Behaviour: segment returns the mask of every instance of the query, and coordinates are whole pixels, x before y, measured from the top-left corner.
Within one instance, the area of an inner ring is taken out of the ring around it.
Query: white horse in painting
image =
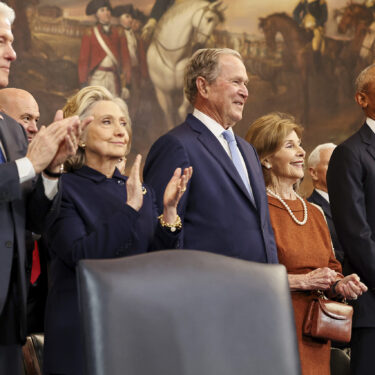
[[[187,63],[193,52],[198,46],[203,47],[209,38],[218,23],[223,21],[223,6],[221,1],[210,2],[202,0],[187,0],[177,2],[166,12],[160,20],[156,29],[151,43],[147,52],[147,61],[149,69],[149,75],[154,85],[158,101],[165,115],[168,129],[171,129],[175,124],[175,110],[174,106],[176,94],[183,93],[183,88],[184,70]],[[182,95],[183,101],[178,108],[179,120],[185,119],[189,104],[184,95]]]

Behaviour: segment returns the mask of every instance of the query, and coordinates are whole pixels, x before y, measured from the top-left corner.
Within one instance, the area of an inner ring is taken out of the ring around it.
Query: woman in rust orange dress
[[[312,291],[323,290],[327,296],[332,298],[341,296],[350,299],[355,299],[367,289],[356,274],[343,277],[340,264],[335,258],[328,227],[321,209],[303,199],[296,193],[295,188],[304,175],[304,164],[305,152],[301,146],[301,140],[302,128],[296,124],[293,117],[282,113],[272,113],[258,119],[250,126],[246,139],[256,147],[262,165],[268,196],[271,221],[275,236],[280,264],[286,265],[289,283],[292,293],[292,297],[302,370],[303,375],[330,375],[330,342],[324,343],[303,335],[302,330],[303,323],[307,308],[314,295]]]

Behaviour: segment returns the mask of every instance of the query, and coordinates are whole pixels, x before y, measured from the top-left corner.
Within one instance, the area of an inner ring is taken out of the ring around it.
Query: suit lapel
[[[218,140],[206,126],[193,116],[189,115],[187,119],[187,122],[194,131],[198,133],[197,138],[202,145],[216,160],[221,166],[226,173],[243,193],[251,203],[251,200],[248,192],[243,182],[232,161]],[[251,178],[250,173],[249,176]]]
[[[374,133],[369,126],[368,126],[366,122],[361,128],[359,131],[361,138],[364,143],[368,145],[367,150],[370,155],[371,155],[374,160],[375,158],[375,135]]]
[[[27,144],[27,139],[22,127],[16,122],[14,120],[8,119],[1,113],[0,116],[0,138],[8,161],[13,161],[21,157],[19,156],[25,154],[25,144]]]
[[[268,207],[268,202],[266,200],[265,187],[263,174],[257,176],[255,171],[261,171],[259,168],[258,161],[252,148],[248,147],[243,147],[243,140],[236,136],[236,140],[241,153],[245,162],[249,178],[257,208],[262,207]]]
[[[317,192],[316,192],[314,188],[312,199],[317,204],[322,207],[324,214],[329,217],[332,218],[330,207],[329,203]]]

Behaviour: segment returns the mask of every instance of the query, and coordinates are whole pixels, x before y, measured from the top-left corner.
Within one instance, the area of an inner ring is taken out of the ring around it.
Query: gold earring
[[[79,143],[79,147],[83,149],[85,149],[86,145],[85,143],[81,143],[80,145]]]

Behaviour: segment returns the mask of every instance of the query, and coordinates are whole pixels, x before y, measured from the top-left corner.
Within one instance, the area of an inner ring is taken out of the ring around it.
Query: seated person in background
[[[112,258],[143,253],[150,250],[174,248],[179,247],[179,231],[181,222],[177,214],[177,205],[185,189],[192,172],[192,168],[186,168],[182,174],[180,168],[176,169],[165,190],[164,199],[164,210],[159,220],[153,193],[149,187],[142,185],[139,175],[141,156],[137,156],[128,178],[120,174],[116,167],[117,162],[129,149],[131,133],[130,120],[125,102],[118,98],[114,98],[106,88],[95,86],[88,86],[69,99],[64,109],[64,116],[75,114],[83,118],[93,116],[93,120],[81,136],[77,155],[68,161],[67,168],[68,172],[62,176],[62,198],[60,214],[52,225],[47,234],[51,258],[50,287],[46,308],[44,374],[83,374],[83,346],[81,342],[75,269],[80,259]]]
[[[368,289],[355,273],[343,278],[341,271],[341,266],[334,256],[328,227],[320,208],[302,199],[296,192],[294,188],[304,176],[304,164],[305,152],[301,146],[302,127],[296,124],[293,117],[282,113],[271,113],[256,120],[250,127],[245,139],[254,145],[259,155],[267,188],[270,214],[278,252],[279,262],[287,267],[289,284],[292,292],[292,297],[302,370],[303,375],[315,374],[324,375],[330,375],[330,342],[324,343],[303,335],[302,331],[303,323],[310,302],[314,296],[313,291],[322,290],[329,298],[342,297],[350,299],[355,299]]]
[[[332,143],[325,143],[317,146],[311,153],[308,159],[307,164],[308,170],[311,177],[314,188],[313,193],[306,199],[310,202],[319,205],[322,209],[325,215],[330,232],[334,250],[337,259],[342,265],[344,258],[344,253],[337,237],[332,217],[329,201],[328,191],[326,179],[326,175],[330,158],[336,145]]]

